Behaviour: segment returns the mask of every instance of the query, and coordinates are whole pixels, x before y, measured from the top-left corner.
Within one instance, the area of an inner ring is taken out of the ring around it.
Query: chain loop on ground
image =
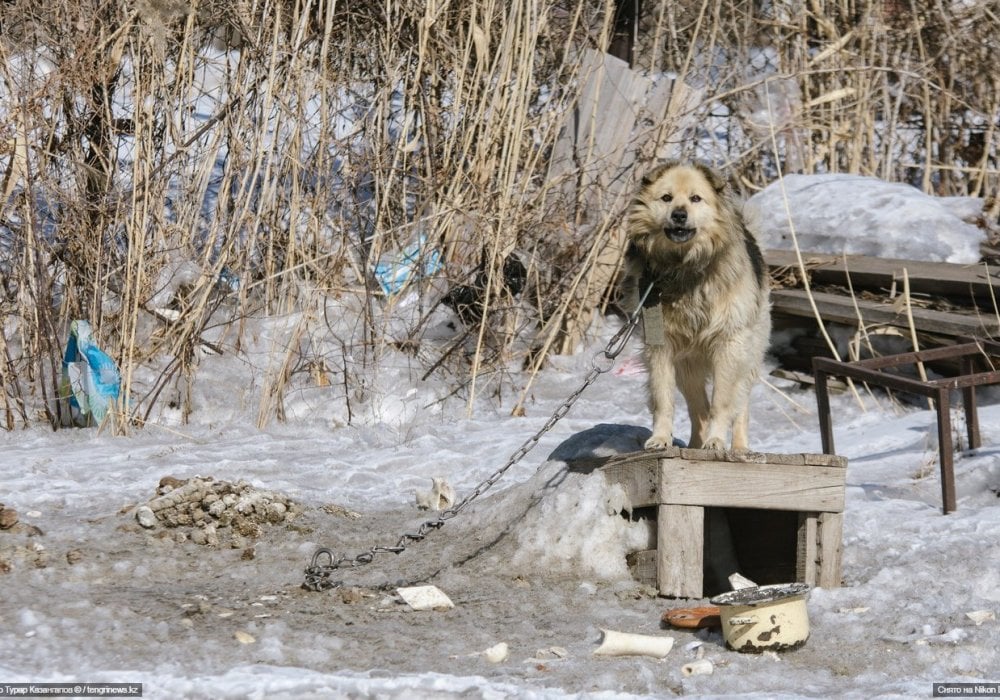
[[[481,482],[458,504],[441,512],[435,520],[424,521],[414,533],[403,533],[395,546],[374,546],[352,558],[348,556],[337,557],[329,548],[320,548],[314,553],[310,565],[306,568],[303,588],[317,592],[342,586],[344,581],[332,579],[336,571],[370,564],[374,559],[376,554],[389,552],[399,554],[406,550],[408,542],[422,541],[429,532],[440,528],[498,482],[508,470],[518,463],[538,444],[542,437],[566,415],[580,396],[598,377],[612,369],[615,360],[624,349],[639,321],[644,303],[656,283],[651,282],[641,297],[636,308],[628,317],[625,324],[613,335],[604,349],[595,353],[591,369],[580,386],[564,400],[541,428],[514,451],[503,466]],[[319,563],[324,556],[330,563]]]

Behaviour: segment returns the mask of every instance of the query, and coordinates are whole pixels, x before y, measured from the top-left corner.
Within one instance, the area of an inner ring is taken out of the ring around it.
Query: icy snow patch
[[[976,263],[980,257],[979,245],[985,236],[980,229],[966,221],[981,213],[983,200],[971,198],[939,198],[927,195],[910,185],[886,182],[876,178],[842,174],[789,175],[748,199],[744,206],[744,213],[749,227],[763,248],[792,249],[793,243],[789,223],[790,217],[801,250],[820,253],[868,255],[882,257],[958,263]]]

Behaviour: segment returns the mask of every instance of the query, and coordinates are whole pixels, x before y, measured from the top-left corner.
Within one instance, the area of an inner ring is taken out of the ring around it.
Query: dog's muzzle
[[[664,229],[665,234],[675,243],[683,243],[691,239],[696,234],[696,229],[689,225],[686,209],[676,209],[671,212],[668,224]]]
[[[683,226],[668,226],[664,228],[664,232],[669,239],[676,243],[683,243],[688,241],[693,238],[696,232],[696,228]]]

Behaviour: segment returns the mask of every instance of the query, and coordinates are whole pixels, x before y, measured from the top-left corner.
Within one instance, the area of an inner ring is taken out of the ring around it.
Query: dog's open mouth
[[[683,243],[689,241],[696,234],[696,229],[687,227],[665,227],[664,232],[670,240],[676,243]]]

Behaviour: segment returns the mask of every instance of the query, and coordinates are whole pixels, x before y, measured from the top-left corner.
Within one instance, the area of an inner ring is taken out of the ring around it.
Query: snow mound
[[[789,225],[790,215],[801,250],[809,252],[859,255],[966,264],[978,262],[980,255],[979,247],[984,238],[984,231],[966,221],[982,213],[982,199],[960,197],[943,198],[926,195],[910,185],[886,182],[876,178],[842,174],[790,175],[770,185],[746,201],[744,209],[747,225],[757,238],[762,248],[790,249],[794,247]]]

